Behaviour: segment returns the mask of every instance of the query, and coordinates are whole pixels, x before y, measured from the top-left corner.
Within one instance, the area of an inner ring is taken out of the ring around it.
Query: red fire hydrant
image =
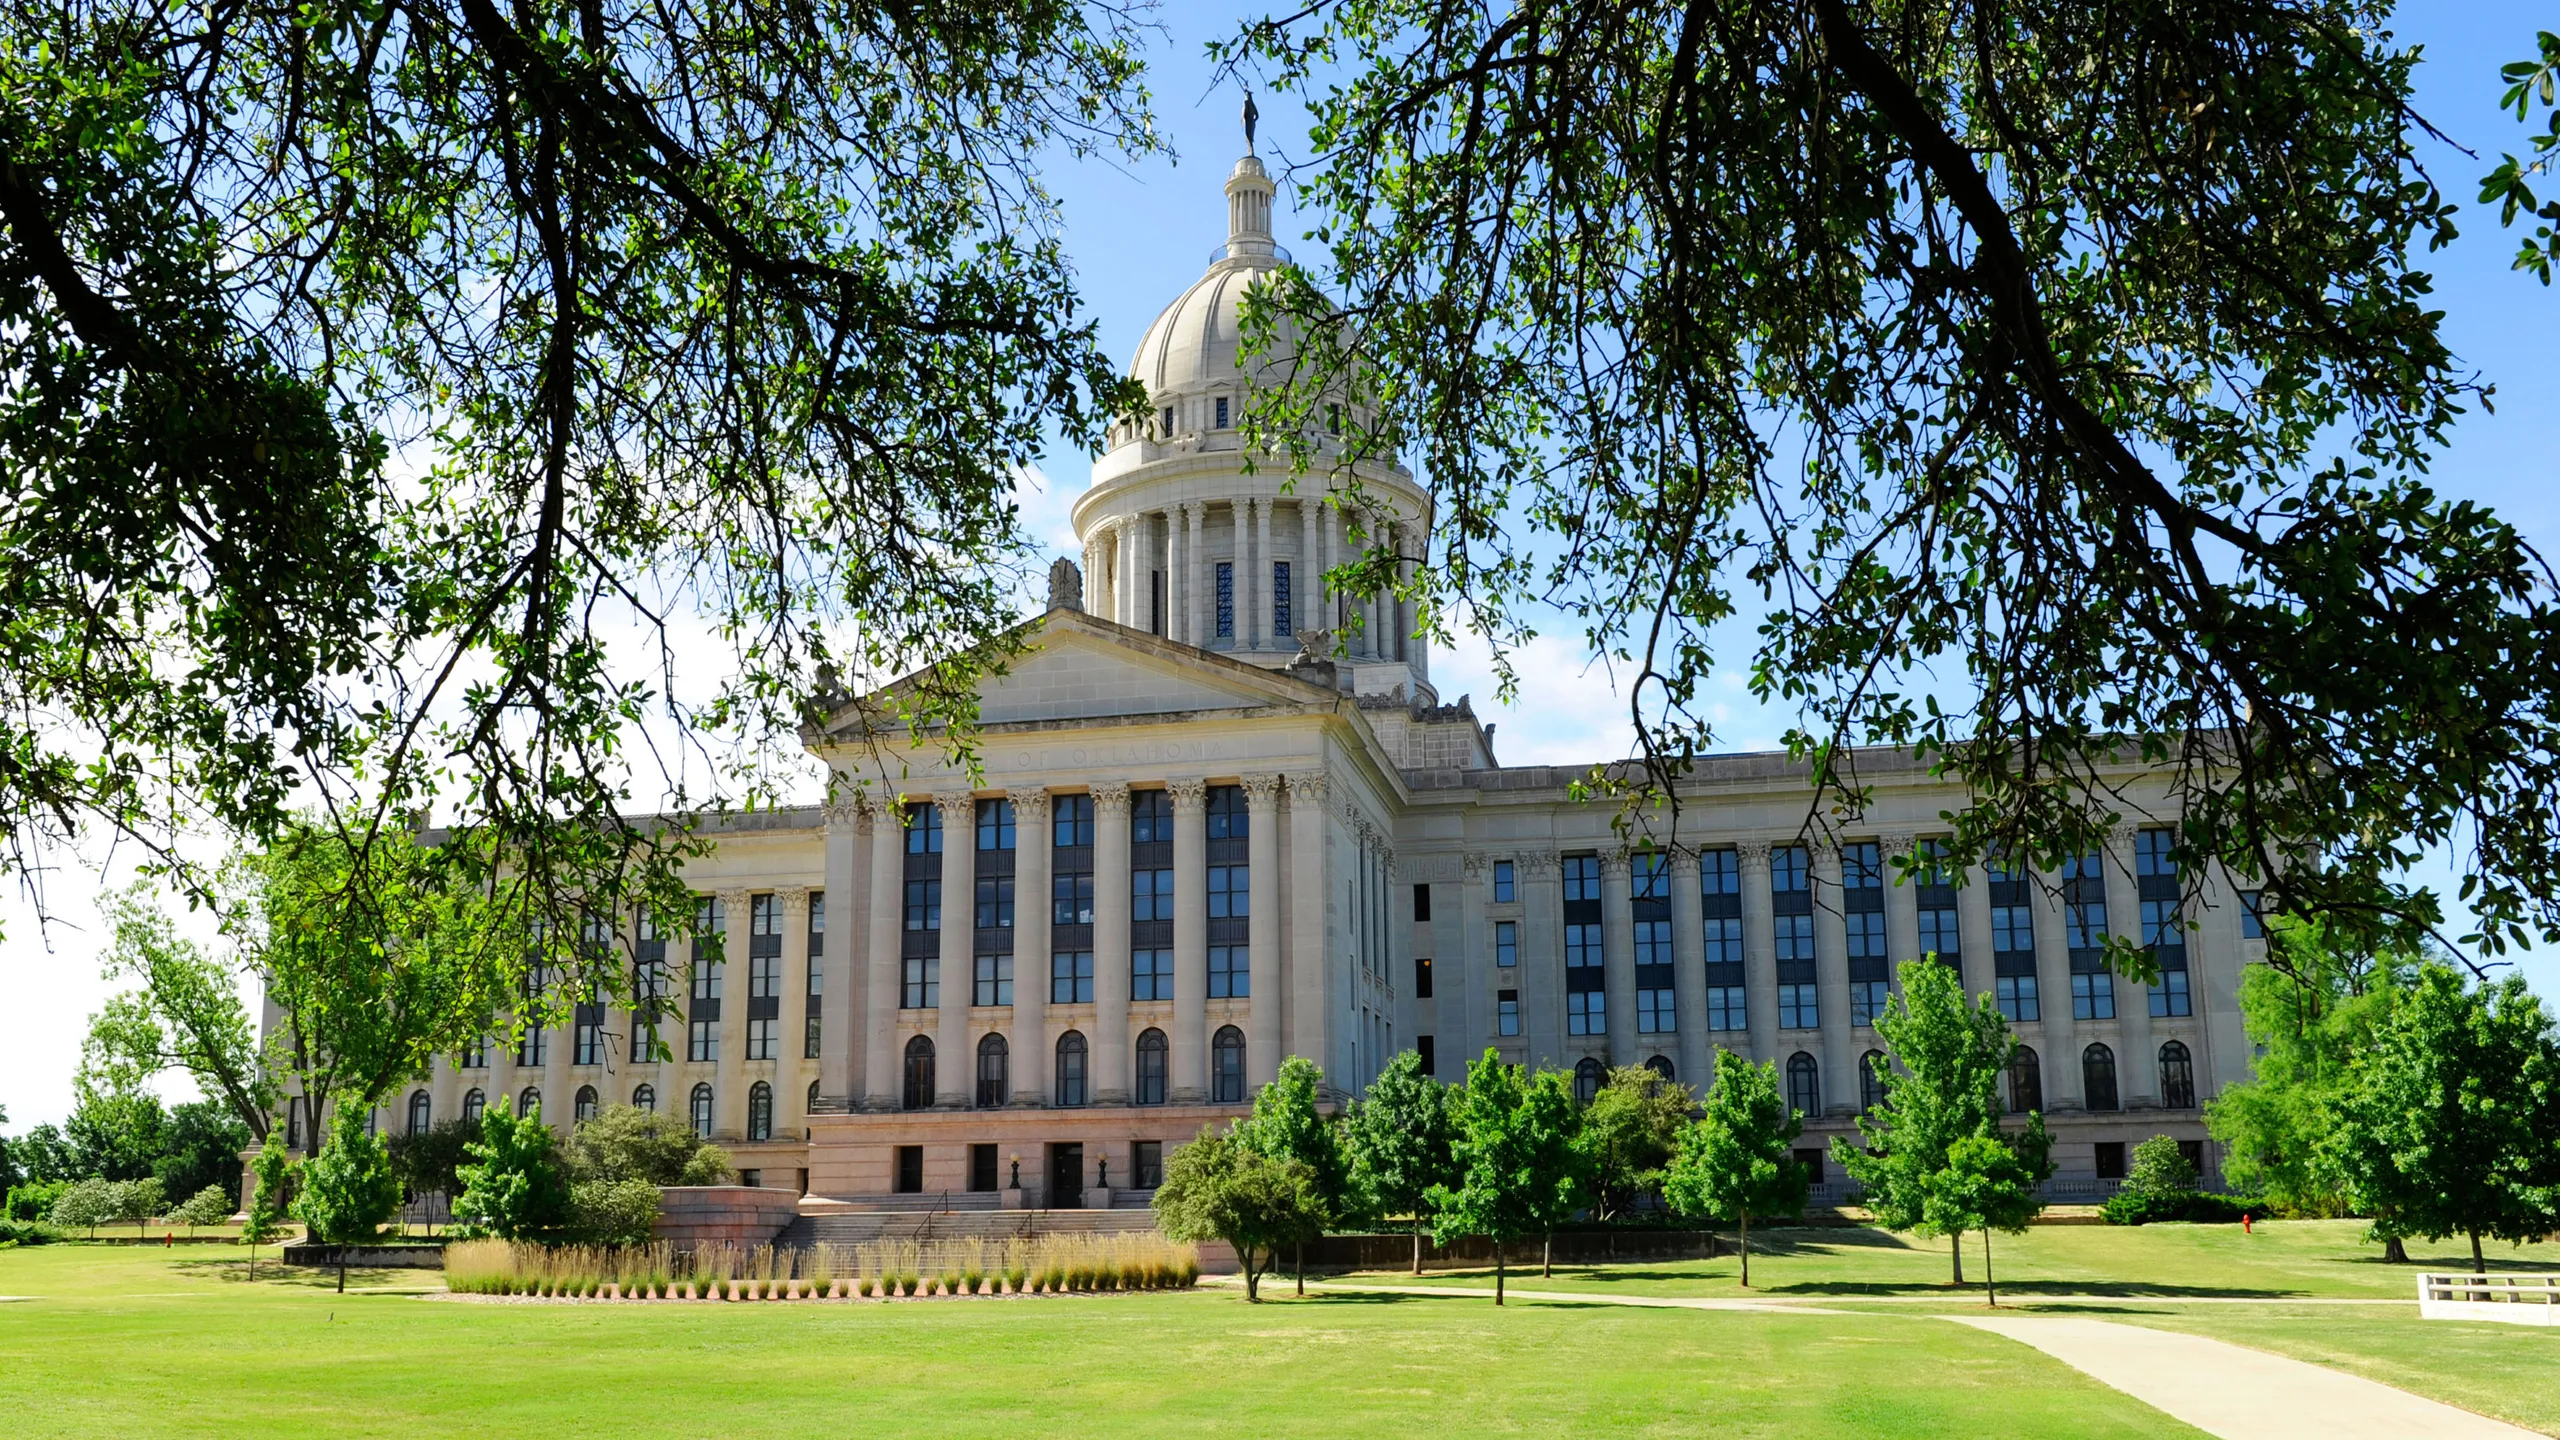
[[[2248,1212],[2244,1212],[2243,1217],[2243,1222],[2244,1234],[2253,1234],[2252,1217]]]
[[[164,1248],[173,1248],[174,1241],[173,1232],[164,1232]]]

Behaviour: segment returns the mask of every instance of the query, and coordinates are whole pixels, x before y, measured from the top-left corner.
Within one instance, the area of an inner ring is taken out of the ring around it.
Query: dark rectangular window
[[[1130,999],[1134,1002],[1173,1000],[1174,994],[1173,951],[1167,947],[1132,950]]]
[[[1015,807],[1010,799],[979,800],[976,809],[976,849],[980,851],[1011,851],[1016,849],[1016,822]]]
[[[812,892],[809,897],[804,1020],[804,1059],[820,1059],[822,1042],[823,966],[825,919],[825,896],[823,892]]]
[[[1062,926],[1089,925],[1093,924],[1094,876],[1090,871],[1062,872],[1053,876],[1053,924]]]
[[[1415,999],[1433,999],[1433,979],[1432,960],[1427,957],[1418,957],[1415,961]]]
[[[1162,1185],[1163,1141],[1135,1141],[1132,1148],[1132,1183],[1134,1188],[1152,1190]]]
[[[1417,922],[1428,922],[1432,920],[1432,887],[1427,883],[1416,883],[1413,887],[1413,919]]]
[[[1290,561],[1278,561],[1273,563],[1273,625],[1275,639],[1294,639],[1291,581],[1292,577]]]
[[[2095,1143],[2095,1162],[2097,1178],[2104,1180],[2123,1180],[2126,1174],[2126,1147],[2123,1141]]]
[[[910,956],[903,957],[902,995],[901,1007],[910,1009],[939,1008],[939,961],[937,956]]]
[[[982,930],[1011,928],[1015,922],[1015,880],[1009,876],[979,878],[975,881],[976,903],[975,928]]]
[[[895,1191],[902,1194],[921,1194],[924,1187],[922,1147],[917,1145],[902,1145],[895,1148]]]
[[[1826,1169],[1826,1151],[1821,1148],[1801,1148],[1793,1151],[1793,1156],[1804,1169],[1809,1183],[1817,1185],[1825,1183]]]
[[[1160,869],[1141,869],[1132,871],[1132,922],[1171,921],[1174,917],[1174,871],[1168,867]]]
[[[2239,892],[2241,907],[2241,932],[2243,940],[2263,940],[2265,936],[2261,891],[2251,890]]]
[[[1090,847],[1094,844],[1094,810],[1091,795],[1061,795],[1052,798],[1053,848],[1068,848]]]
[[[1094,1002],[1094,962],[1091,950],[1059,951],[1053,957],[1051,1004],[1090,1004]]]
[[[1492,869],[1492,881],[1493,899],[1495,903],[1514,903],[1516,899],[1516,867],[1513,861],[1501,860],[1494,862]]]
[[[1215,398],[1215,428],[1224,429],[1229,427],[1230,404],[1229,397],[1220,396]]]
[[[911,932],[938,931],[941,927],[941,880],[907,880],[904,887],[904,929]]]
[[[941,854],[944,841],[943,824],[939,808],[928,802],[910,803],[905,807],[906,837],[906,852],[910,855]]]
[[[1435,1036],[1428,1034],[1417,1034],[1415,1038],[1415,1045],[1421,1073],[1430,1076],[1436,1076],[1436,1057]]]
[[[1232,562],[1216,562],[1214,580],[1215,607],[1215,636],[1224,639],[1233,639],[1235,632],[1234,570]]]
[[[1504,989],[1497,992],[1497,1033],[1502,1036],[1518,1036],[1521,1032],[1520,1010],[1517,989]]]
[[[1013,988],[1013,955],[1006,954],[982,954],[976,957],[973,993],[973,1004],[981,1006],[1008,1006],[1014,1003]]]
[[[1250,994],[1250,946],[1245,944],[1223,945],[1212,944],[1208,949],[1208,997],[1212,999],[1248,998]]]
[[[1211,920],[1250,918],[1250,870],[1245,865],[1213,866],[1208,868],[1206,877],[1208,916]]]
[[[969,1165],[968,1188],[971,1192],[982,1193],[992,1192],[998,1189],[998,1146],[991,1143],[972,1143],[969,1148]]]

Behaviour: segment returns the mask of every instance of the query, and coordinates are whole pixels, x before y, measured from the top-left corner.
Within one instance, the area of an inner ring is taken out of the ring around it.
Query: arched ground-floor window
[[[1082,1107],[1088,1103],[1088,1044],[1080,1032],[1069,1030],[1060,1036],[1056,1046],[1056,1103],[1063,1108]]]
[[[1246,1043],[1244,1035],[1237,1027],[1230,1025],[1218,1029],[1212,1043],[1212,1103],[1239,1104],[1245,1100]]]
[[[2007,1108],[2010,1113],[2017,1114],[2042,1111],[2040,1064],[2037,1054],[2030,1046],[2018,1045],[2013,1050],[2007,1072]]]
[[[517,1118],[523,1118],[532,1114],[539,1108],[542,1099],[539,1087],[526,1087],[519,1095],[517,1103]]]
[[[1790,1107],[1806,1116],[1818,1116],[1821,1112],[1819,1069],[1817,1061],[1807,1052],[1799,1051],[1789,1058],[1786,1067],[1787,1100]]]
[[[582,1124],[591,1122],[597,1118],[600,1105],[598,1093],[592,1085],[580,1086],[575,1096],[573,1112],[576,1122]]]
[[[2159,1052],[2160,1094],[2163,1107],[2174,1109],[2191,1109],[2196,1105],[2192,1059],[2187,1047],[2179,1040],[2171,1039],[2161,1046]]]
[[[1003,1035],[989,1032],[978,1044],[976,1058],[976,1103],[979,1108],[997,1108],[1005,1105],[1009,1083],[1009,1047]]]
[[[656,1098],[653,1085],[642,1083],[635,1087],[631,1099],[631,1104],[636,1108],[647,1113],[654,1113]]]
[[[429,1093],[422,1089],[413,1093],[409,1100],[407,1116],[407,1133],[412,1136],[424,1134],[432,1127],[432,1103]]]
[[[1606,1069],[1598,1059],[1585,1057],[1577,1063],[1574,1071],[1573,1092],[1578,1103],[1590,1104],[1605,1083]]]
[[[923,1110],[931,1107],[934,1100],[935,1078],[935,1057],[933,1044],[927,1036],[917,1035],[905,1046],[904,1065],[903,1108],[910,1110]]]
[[[463,1118],[466,1124],[476,1127],[480,1122],[486,1107],[486,1096],[483,1090],[476,1087],[467,1091],[463,1099]]]
[[[689,1117],[692,1130],[698,1137],[709,1138],[713,1128],[713,1091],[708,1082],[698,1083],[691,1089],[689,1101]]]
[[[2087,1109],[2093,1111],[2114,1111],[2120,1109],[2114,1056],[2110,1048],[2102,1043],[2091,1043],[2083,1053],[2084,1102]]]
[[[751,1086],[749,1097],[747,1138],[751,1141],[768,1141],[772,1138],[773,1118],[773,1092],[770,1083],[759,1080]]]
[[[1666,1055],[1656,1054],[1647,1058],[1643,1063],[1666,1083],[1677,1083],[1676,1069],[1673,1063]]]
[[[1885,1085],[1882,1073],[1886,1058],[1881,1051],[1869,1050],[1862,1055],[1859,1064],[1860,1102],[1861,1113],[1872,1111],[1883,1105],[1885,1097]]]
[[[1138,1036],[1136,1048],[1136,1078],[1135,1103],[1141,1105],[1163,1105],[1166,1101],[1169,1046],[1162,1030],[1151,1027]]]

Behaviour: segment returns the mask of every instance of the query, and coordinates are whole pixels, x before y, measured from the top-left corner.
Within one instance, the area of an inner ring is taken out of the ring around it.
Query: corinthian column
[[[1702,1097],[1711,1074],[1706,1025],[1703,922],[1699,859],[1695,851],[1675,850],[1669,858],[1669,877],[1673,937],[1674,983],[1680,1080]]]
[[[1118,781],[1092,787],[1095,815],[1095,899],[1094,910],[1095,1004],[1094,1044],[1091,1056],[1094,1104],[1109,1106],[1127,1105],[1130,1093],[1129,969],[1131,961],[1131,864],[1128,785]]]
[[[1279,801],[1281,778],[1273,773],[1243,776],[1248,812],[1249,906],[1248,1082],[1257,1087],[1276,1074],[1281,1043],[1282,961],[1280,950]]]
[[[1292,1032],[1283,1031],[1280,1014],[1283,998],[1276,990],[1266,997],[1255,975],[1254,1024],[1273,1033],[1271,1045],[1255,1044],[1248,1062],[1256,1085],[1275,1079],[1284,1045],[1311,1056],[1326,1056],[1333,1038],[1324,1032],[1331,1021],[1328,966],[1328,902],[1332,889],[1326,868],[1327,776],[1320,769],[1287,776],[1290,842],[1291,949],[1288,1005],[1297,1022]]]
[[[1745,840],[1738,844],[1745,932],[1745,978],[1749,1055],[1756,1063],[1782,1058],[1778,1039],[1773,908],[1770,888],[1772,845],[1767,840]]]
[[[1636,980],[1633,954],[1630,858],[1625,851],[1612,850],[1601,855],[1603,899],[1603,950],[1608,1059],[1613,1068],[1638,1062],[1636,1023]]]
[[[964,1108],[971,1102],[975,1059],[969,1052],[969,1009],[972,998],[974,942],[974,798],[964,793],[937,795],[934,800],[942,821],[944,841],[942,861],[942,925],[939,934],[939,994],[935,1025],[935,1105],[942,1108]]]
[[[1197,779],[1177,779],[1168,783],[1174,814],[1173,860],[1176,900],[1173,926],[1175,993],[1169,1101],[1176,1104],[1198,1104],[1206,1100],[1206,883],[1205,783]]]
[[[1009,1035],[1012,1102],[1017,1105],[1039,1105],[1047,1093],[1046,1069],[1049,1057],[1045,1031],[1045,1010],[1050,986],[1053,911],[1051,902],[1052,850],[1050,795],[1037,787],[1010,790],[1017,825],[1014,996]]]
[[[902,810],[891,797],[870,798],[866,808],[872,817],[870,900],[862,972],[865,1001],[864,1019],[863,1106],[868,1111],[889,1111],[899,1105],[896,1033],[900,996],[901,893],[906,835]]]

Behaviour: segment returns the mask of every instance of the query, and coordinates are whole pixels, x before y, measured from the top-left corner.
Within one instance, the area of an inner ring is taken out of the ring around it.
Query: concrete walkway
[[[1617,1295],[1531,1289],[1506,1284],[1503,1293],[1510,1300],[1688,1310],[1780,1312],[1822,1314],[1847,1314],[1797,1302],[1759,1299]],[[1401,1285],[1384,1283],[1309,1280],[1308,1291],[1353,1294],[1384,1294],[1431,1298],[1472,1298],[1490,1300],[1496,1295],[1494,1287]],[[1262,1293],[1291,1293],[1295,1283],[1286,1275],[1271,1275],[1261,1280]],[[1242,1277],[1201,1277],[1200,1284],[1243,1289]]]
[[[2189,1425],[2226,1440],[2282,1440],[2315,1435],[2327,1440],[2396,1440],[2417,1435],[2439,1440],[2538,1440],[2536,1433],[2343,1372],[2204,1337],[2100,1320],[2061,1316],[1941,1316],[2026,1344]]]

